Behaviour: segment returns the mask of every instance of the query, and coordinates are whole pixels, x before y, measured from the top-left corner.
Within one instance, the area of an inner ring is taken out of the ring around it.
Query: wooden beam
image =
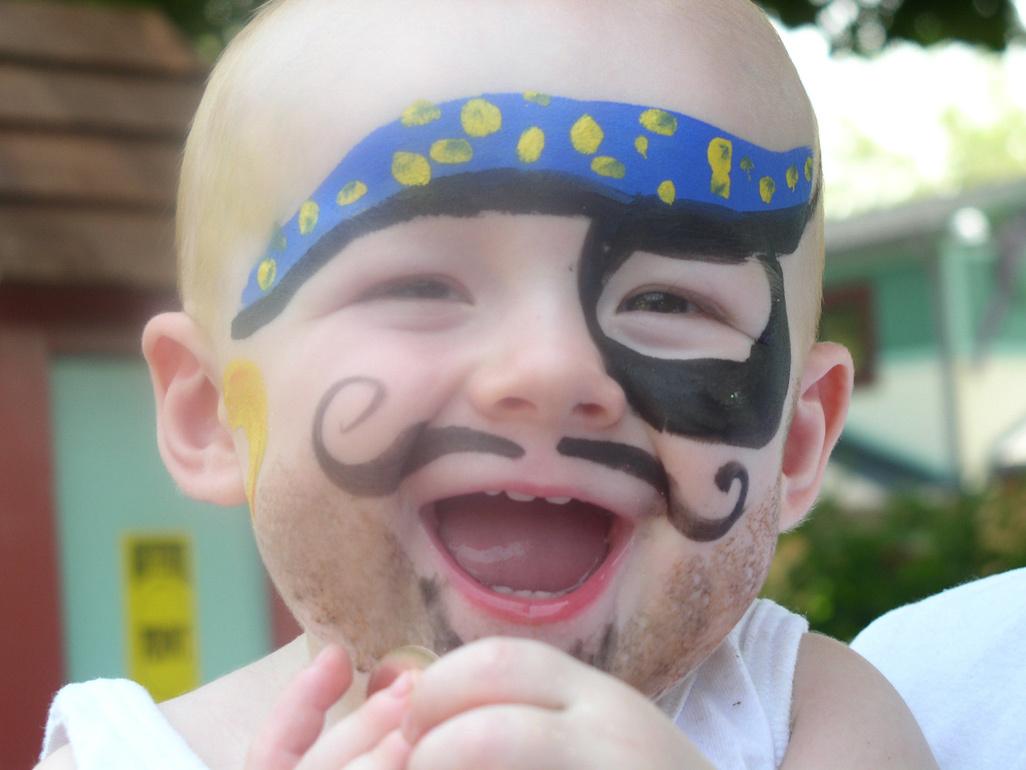
[[[146,140],[129,141],[103,137],[77,137],[28,132],[6,132],[0,145],[0,201],[60,202],[81,205],[123,206],[138,209],[163,210],[173,205],[179,166],[180,146],[174,142]]]
[[[0,131],[9,128],[54,132],[107,134],[122,137],[144,137],[168,139],[180,144],[184,141],[190,120],[199,102],[203,85],[196,79],[172,79],[50,69],[0,62]]]
[[[38,204],[6,205],[0,203],[0,281],[103,284],[117,284],[136,287],[172,289],[175,284],[174,227],[170,210],[163,212],[72,209]]]
[[[79,3],[37,2],[30,0],[6,0],[0,3],[0,59],[41,62],[101,70],[146,72],[181,75],[201,73],[201,68],[188,45],[174,27],[155,10]]]

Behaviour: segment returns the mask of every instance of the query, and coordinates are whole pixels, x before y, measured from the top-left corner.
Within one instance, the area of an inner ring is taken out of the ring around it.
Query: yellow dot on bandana
[[[730,196],[730,174],[732,158],[732,142],[727,139],[718,137],[711,140],[707,149],[707,159],[712,172],[710,183],[710,192],[728,200]]]
[[[274,283],[276,276],[276,261],[272,258],[267,258],[260,263],[257,273],[257,282],[262,291],[267,291]]]
[[[502,117],[499,108],[484,99],[474,98],[465,103],[461,111],[461,121],[464,131],[471,137],[479,138],[487,136],[501,129]]]
[[[547,94],[535,91],[527,91],[523,93],[524,99],[530,102],[538,104],[542,106],[548,106],[551,102],[551,97]]]
[[[319,215],[319,207],[317,203],[308,200],[301,206],[299,214],[299,226],[301,234],[306,235],[313,231],[316,226]]]
[[[539,158],[544,148],[545,140],[545,133],[538,127],[530,127],[523,132],[520,137],[517,144],[517,155],[519,160],[523,163],[535,163]]]
[[[596,156],[591,163],[591,168],[597,175],[619,179],[623,178],[626,170],[624,164],[614,158],[607,156]]]
[[[425,100],[418,100],[404,110],[400,119],[401,124],[408,127],[424,125],[441,117],[441,110],[437,106],[430,102]]]
[[[575,122],[570,131],[572,145],[580,154],[592,154],[597,151],[604,137],[602,129],[590,115],[585,114]]]
[[[805,163],[804,171],[805,179],[811,182],[813,177],[814,162],[812,157],[810,156]]]
[[[764,203],[770,204],[775,191],[775,183],[773,179],[767,176],[760,179],[759,187],[760,191],[760,195]]]
[[[657,189],[658,196],[665,204],[672,204],[675,200],[675,186],[673,182],[669,180],[661,182]]]
[[[657,109],[647,109],[639,117],[639,122],[646,128],[654,133],[666,136],[673,136],[677,129],[677,120],[675,116],[663,110]]]
[[[793,191],[795,188],[798,181],[799,173],[797,167],[793,165],[786,170],[786,182],[789,189]]]
[[[394,178],[401,184],[408,186],[422,186],[428,184],[431,178],[431,169],[427,158],[419,154],[401,151],[396,151],[393,156],[391,171]]]
[[[634,144],[635,148],[639,154],[646,158],[649,145],[648,138],[642,135],[640,135],[635,138]]]
[[[471,160],[473,156],[473,151],[469,142],[464,139],[443,139],[432,143],[429,153],[431,159],[438,163],[449,164],[465,163]]]
[[[358,200],[364,196],[368,189],[366,185],[359,181],[352,181],[343,186],[337,195],[336,200],[339,206],[344,206],[352,203]]]

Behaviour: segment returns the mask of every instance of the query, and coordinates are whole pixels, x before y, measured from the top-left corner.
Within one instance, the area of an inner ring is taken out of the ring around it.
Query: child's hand
[[[712,770],[712,765],[652,702],[629,686],[543,643],[519,639],[494,638],[472,643],[445,656],[422,674],[411,697],[402,732],[412,748],[407,767],[411,770],[452,770],[500,767],[509,770],[657,768]]]
[[[341,647],[329,647],[322,651],[310,666],[302,671],[283,692],[266,723],[253,739],[246,760],[245,770],[403,770],[410,748],[398,729],[407,707],[415,675],[413,671],[402,673],[386,688],[376,693],[354,712],[322,734],[325,714],[344,694],[352,682],[352,667],[347,653]]]

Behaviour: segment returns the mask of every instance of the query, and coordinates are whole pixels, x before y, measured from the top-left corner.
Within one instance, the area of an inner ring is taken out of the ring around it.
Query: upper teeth
[[[504,494],[512,500],[520,502],[528,502],[538,499],[533,495],[505,490],[488,490],[484,493],[490,496],[495,496],[500,494]],[[572,498],[569,496],[553,496],[549,497],[543,497],[546,501],[553,504],[562,505],[568,503]]]

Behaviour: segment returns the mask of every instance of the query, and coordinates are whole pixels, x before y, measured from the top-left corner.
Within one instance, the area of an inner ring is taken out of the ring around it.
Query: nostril
[[[598,404],[592,403],[584,403],[576,406],[575,411],[581,416],[587,418],[597,418],[603,416],[606,411],[604,407]]]
[[[520,411],[532,405],[527,399],[513,396],[508,396],[500,399],[497,403],[497,407],[504,411]]]

